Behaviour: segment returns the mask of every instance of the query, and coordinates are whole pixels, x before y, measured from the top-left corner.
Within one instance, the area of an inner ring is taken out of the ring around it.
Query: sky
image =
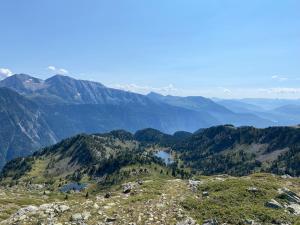
[[[25,0],[0,0],[0,78],[17,73],[25,73],[44,79],[56,74],[63,74],[76,78],[97,81],[109,86],[141,93],[156,92],[181,96],[194,95],[223,98],[300,98],[300,0],[275,1],[271,0],[108,0]]]

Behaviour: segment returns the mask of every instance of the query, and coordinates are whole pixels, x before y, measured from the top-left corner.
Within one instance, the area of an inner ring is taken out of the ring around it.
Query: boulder
[[[70,207],[66,205],[58,205],[57,210],[59,213],[63,213],[71,209],[70,208]]]
[[[83,218],[81,214],[82,213],[75,213],[77,214],[73,214],[71,217],[71,220],[74,221],[84,220],[83,219]]]
[[[110,198],[111,197],[111,193],[109,192],[107,192],[104,196],[104,198]]]
[[[296,203],[300,204],[300,197],[295,193],[291,191],[287,188],[280,188],[279,190],[278,188],[279,198],[287,200],[290,203]]]
[[[248,187],[247,190],[248,191],[252,193],[256,193],[260,191],[257,187]]]
[[[142,185],[144,183],[143,180],[139,179],[138,181],[137,179],[137,183],[140,185]]]
[[[209,196],[209,192],[205,191],[203,191],[202,194],[203,197],[208,197]]]
[[[273,199],[270,200],[270,201],[266,203],[266,207],[272,208],[275,209],[280,209],[284,207],[280,204],[280,203]]]
[[[182,221],[177,223],[176,225],[198,225],[195,220],[189,217],[190,218],[186,218],[186,219]]]
[[[77,213],[72,215],[71,217],[71,221],[77,222],[81,221],[88,220],[91,215],[89,212],[85,212],[81,213]]]
[[[123,193],[126,193],[124,194],[129,193],[130,193],[133,187],[131,183],[127,183],[122,185],[123,189]]]
[[[244,221],[246,225],[259,225],[261,224],[255,221],[250,219],[247,219]]]
[[[188,184],[192,191],[195,192],[200,184],[201,184],[201,181],[191,180],[189,180]]]
[[[287,174],[285,174],[280,177],[284,179],[289,179],[293,177]]]
[[[24,215],[37,213],[36,212],[38,211],[38,207],[31,205],[28,206],[20,209],[15,213],[15,216],[20,217]]]
[[[204,225],[218,225],[218,223],[216,219],[207,219],[209,220],[205,220],[203,224]]]
[[[300,205],[295,203],[291,203],[293,204],[288,205],[287,209],[292,213],[295,215],[300,216]]]
[[[108,223],[113,222],[117,220],[117,218],[113,217],[108,217],[104,220]]]

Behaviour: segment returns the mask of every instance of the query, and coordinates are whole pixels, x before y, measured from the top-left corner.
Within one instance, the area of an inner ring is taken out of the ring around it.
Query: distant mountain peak
[[[147,94],[147,96],[152,97],[162,97],[165,95],[159,94],[161,93],[153,92],[151,90],[151,92]]]
[[[46,83],[47,81],[56,80],[66,80],[64,81],[69,80],[77,80],[74,78],[69,76],[58,74],[56,74],[51,77],[47,79],[46,78]]]

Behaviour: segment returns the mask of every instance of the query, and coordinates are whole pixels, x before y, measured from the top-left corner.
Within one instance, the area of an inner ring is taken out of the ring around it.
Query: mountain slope
[[[44,118],[42,113],[36,104],[13,91],[6,88],[0,88],[0,122],[1,126],[0,133],[0,169],[4,164],[5,162],[17,156],[24,156],[33,152],[42,146],[49,145],[56,142],[56,135],[52,132]]]
[[[299,159],[300,143],[300,129],[296,127],[274,127],[263,129],[257,129],[253,127],[242,127],[238,128],[231,126],[219,126],[205,129],[196,133],[182,142],[174,146],[174,149],[180,153],[180,158],[190,167],[205,174],[227,173],[237,175],[242,175],[251,173],[257,171],[270,171],[283,173],[287,173],[294,176],[300,176],[300,163]],[[276,170],[278,162],[283,166],[280,169]],[[288,163],[287,160],[293,160],[293,163]]]
[[[233,124],[237,126],[246,125],[250,125],[258,127],[264,127],[274,125],[274,123],[267,119],[262,118],[254,114],[247,112],[242,112],[236,113],[230,110],[232,108],[227,108],[207,98],[202,97],[198,96],[190,96],[186,97],[170,96],[171,95],[166,96],[160,95],[156,93],[151,93],[146,96],[156,101],[165,103],[171,105],[188,109],[196,111],[200,113],[206,113],[210,115],[215,118],[218,122],[213,125],[228,124]]]
[[[159,163],[153,153],[160,149],[168,149],[171,153],[175,160],[171,168],[178,168],[173,172],[185,175],[183,168],[190,170],[197,174],[211,175],[216,174],[246,175],[255,172],[270,172],[300,176],[299,148],[300,144],[300,128],[290,127],[276,127],[264,129],[258,129],[251,127],[215,126],[189,135],[178,136],[165,134],[157,130],[149,129],[138,131],[134,134],[121,130],[108,133],[92,135],[80,135],[70,138],[36,153],[32,157],[16,159],[10,162],[3,168],[2,177],[19,178],[42,162],[43,166],[38,166],[39,170],[37,178],[44,177],[76,177],[79,173],[81,177],[99,177],[116,172],[122,167],[138,163]]]

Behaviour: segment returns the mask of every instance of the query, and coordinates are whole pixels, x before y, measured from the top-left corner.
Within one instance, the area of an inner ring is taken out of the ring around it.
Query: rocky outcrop
[[[189,217],[190,218],[186,218],[186,219],[182,221],[177,223],[176,225],[198,225],[195,220]]]

